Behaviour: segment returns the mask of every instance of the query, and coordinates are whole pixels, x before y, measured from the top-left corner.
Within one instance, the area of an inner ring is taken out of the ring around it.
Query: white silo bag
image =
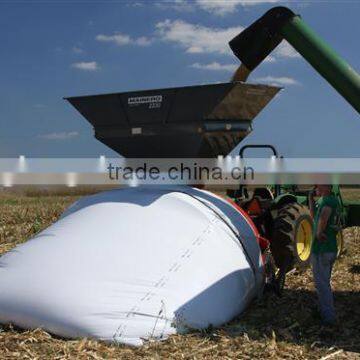
[[[225,200],[211,193],[184,186],[169,187],[140,187],[107,191],[83,198],[71,206],[59,220],[30,240],[0,257],[0,323],[10,323],[28,329],[40,327],[54,334],[68,338],[87,337],[135,345],[140,345],[145,338],[162,339],[173,333],[185,331],[190,328],[200,329],[224,324],[242,312],[251,300],[261,293],[264,281],[263,268],[256,230],[250,219],[240,210]]]

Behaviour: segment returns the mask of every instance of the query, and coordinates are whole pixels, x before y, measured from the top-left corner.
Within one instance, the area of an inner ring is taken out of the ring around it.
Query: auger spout
[[[299,15],[294,14],[291,10],[285,7],[276,7],[271,9],[228,43],[232,50],[242,63],[242,65],[235,74],[233,80],[245,81],[250,72],[256,68],[280,43],[283,39],[287,40],[312,67],[334,87],[338,92],[356,111],[360,113],[360,75],[306,24]]]

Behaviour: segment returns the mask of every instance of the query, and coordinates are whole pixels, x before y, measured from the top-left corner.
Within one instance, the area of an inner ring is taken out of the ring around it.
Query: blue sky
[[[62,97],[69,96],[179,86],[227,81],[239,62],[228,50],[227,43],[237,32],[251,23],[271,7],[280,4],[275,0],[260,1],[255,4],[240,0],[227,2],[202,0],[192,2],[187,1],[30,1],[1,1],[0,6],[0,36],[2,47],[0,62],[0,157],[24,155],[40,157],[55,156],[89,157],[101,155],[114,156],[113,152],[93,138],[92,127]],[[270,143],[276,145],[282,154],[289,157],[314,156],[360,156],[360,120],[358,115],[307,63],[285,44],[252,74],[250,81],[280,84],[285,89],[255,120],[253,133],[246,139],[246,143]],[[359,72],[360,66],[359,45],[358,44],[360,1],[339,1],[297,2],[281,2],[302,15],[303,19]]]

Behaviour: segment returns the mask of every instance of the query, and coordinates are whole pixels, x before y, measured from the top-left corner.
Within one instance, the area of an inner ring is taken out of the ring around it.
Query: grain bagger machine
[[[242,63],[232,82],[228,83],[88,96],[71,97],[66,99],[94,126],[96,138],[120,154],[126,157],[148,158],[215,157],[228,154],[250,133],[252,121],[279,91],[278,87],[245,83],[248,75],[285,39],[350,103],[356,111],[360,113],[360,76],[305,24],[301,18],[285,7],[277,7],[270,10],[262,17],[229,42],[230,47]],[[270,240],[272,252],[277,266],[286,270],[295,265],[302,267],[308,264],[312,239],[312,220],[307,205],[308,193],[293,187],[276,187],[274,191],[262,186],[249,193],[242,187],[238,190],[227,193],[249,213],[262,235]],[[360,224],[360,205],[343,201],[338,187],[334,187],[334,191],[341,205],[341,223],[342,227]]]

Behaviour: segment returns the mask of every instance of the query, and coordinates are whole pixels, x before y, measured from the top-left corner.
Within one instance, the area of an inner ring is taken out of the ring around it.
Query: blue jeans
[[[316,289],[318,297],[320,313],[323,321],[327,323],[334,323],[336,319],[334,305],[333,295],[330,282],[331,278],[331,274],[334,263],[336,259],[336,253],[331,252],[327,253],[313,254],[311,259],[313,274]]]

